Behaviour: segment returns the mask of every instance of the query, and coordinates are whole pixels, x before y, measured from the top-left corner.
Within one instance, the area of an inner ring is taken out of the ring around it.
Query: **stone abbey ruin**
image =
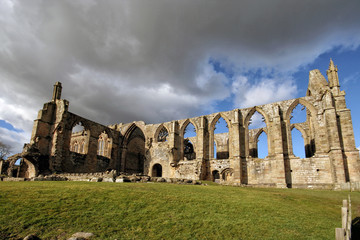
[[[69,102],[61,98],[61,83],[57,82],[54,87],[53,97],[39,112],[34,124],[30,143],[25,145],[22,153],[9,158],[8,175],[29,178],[40,175],[61,174],[91,174],[113,170],[119,173],[135,174],[166,178],[197,180],[210,180],[222,183],[240,185],[307,188],[335,188],[343,183],[360,182],[360,165],[359,152],[356,148],[350,111],[345,104],[345,92],[340,90],[337,68],[331,60],[326,78],[317,70],[310,71],[308,89],[305,97],[257,106],[157,124],[146,124],[141,121],[129,123],[122,123],[106,126],[84,118],[68,111]],[[294,128],[300,131],[303,138],[306,157],[301,159],[293,154],[292,132]],[[268,155],[264,158],[258,158],[258,137],[263,133],[267,135]],[[292,112],[299,104],[306,110],[306,121],[299,123],[291,123]],[[256,112],[262,115],[266,127],[250,129],[251,118]],[[221,117],[227,123],[228,133],[214,134],[215,126]],[[192,124],[195,129],[196,137],[185,137],[185,129]],[[21,165],[16,167],[14,163],[21,158]],[[73,131],[79,125],[83,128],[79,131]]]

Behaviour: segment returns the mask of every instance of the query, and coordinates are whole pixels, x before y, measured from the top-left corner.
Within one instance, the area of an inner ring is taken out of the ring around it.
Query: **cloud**
[[[15,127],[29,132],[37,111],[51,97],[52,85],[57,81],[63,82],[63,97],[70,100],[70,110],[78,114],[104,124],[142,120],[151,123],[189,117],[218,111],[216,103],[220,101],[234,101],[234,106],[248,106],[297,97],[296,83],[291,78],[292,73],[313,61],[321,54],[339,46],[345,49],[354,49],[360,45],[360,31],[358,27],[360,1],[283,1],[277,0],[258,2],[248,0],[244,1],[137,1],[98,0],[80,1],[65,0],[61,1],[35,0],[30,1],[2,0],[0,4],[0,23],[2,27],[0,34],[0,80],[3,92],[0,97],[0,118],[9,122]],[[221,71],[216,71],[210,60],[220,62],[225,71],[232,72],[233,76]],[[243,84],[240,80],[241,76],[248,79]],[[248,75],[257,72],[261,74]]]
[[[293,98],[297,93],[297,86],[293,80],[288,80],[262,79],[256,83],[251,83],[248,78],[243,76],[238,76],[235,80],[232,85],[233,92],[235,96],[235,105],[241,108],[244,108],[258,105],[262,105],[267,103],[285,100]]]
[[[24,143],[25,143],[29,142],[30,138],[31,132],[17,132],[9,130],[5,128],[0,127],[0,142],[4,143],[9,146],[12,153],[21,153]]]

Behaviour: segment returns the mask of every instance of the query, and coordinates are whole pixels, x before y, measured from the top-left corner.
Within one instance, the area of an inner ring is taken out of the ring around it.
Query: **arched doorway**
[[[227,181],[232,181],[233,179],[233,172],[234,172],[232,168],[228,168],[224,170],[223,169],[221,176],[222,176],[222,180]]]
[[[155,164],[152,169],[152,176],[155,177],[162,177],[162,166],[159,164]]]
[[[215,182],[219,182],[220,180],[220,175],[218,170],[214,170],[212,173],[214,183]]]
[[[145,137],[142,131],[139,127],[135,127],[131,133],[130,134],[127,140],[127,147],[125,159],[124,170],[126,173],[135,174],[143,174],[144,172],[145,154]]]

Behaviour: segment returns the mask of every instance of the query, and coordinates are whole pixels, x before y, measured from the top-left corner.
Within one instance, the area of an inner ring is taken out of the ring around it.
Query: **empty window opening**
[[[193,144],[191,142],[189,139],[184,139],[184,158],[186,158],[188,160],[192,160],[196,158]]]
[[[229,128],[227,123],[224,118],[220,117],[216,122],[213,133],[214,135],[214,148],[213,157],[216,159],[228,159],[229,157]]]
[[[21,158],[17,160],[16,161],[14,164],[16,166],[20,166],[21,164],[22,158]]]
[[[268,146],[267,135],[263,130],[262,132],[259,136],[257,142],[257,152],[258,158],[266,158],[264,157],[268,156]]]
[[[265,128],[266,126],[265,120],[264,116],[257,111],[255,111],[251,118],[250,118],[248,126],[248,129],[252,129]]]
[[[166,128],[163,126],[159,132],[157,139],[158,142],[166,142],[169,134]]]
[[[97,155],[102,156],[109,158],[111,158],[112,141],[111,137],[110,139],[108,135],[105,131],[101,133],[98,140],[98,146]]]
[[[293,153],[296,157],[305,158],[306,156],[304,140],[302,135],[300,131],[294,127],[291,132],[292,141]]]
[[[196,137],[196,130],[193,124],[192,123],[188,123],[188,124],[184,130],[184,138],[187,138]]]
[[[216,142],[215,140],[213,146],[214,144],[214,154],[213,152],[214,156],[213,154],[214,158],[217,158],[217,149]]]
[[[155,164],[153,167],[152,172],[152,176],[155,177],[162,177],[162,166],[159,164]]]
[[[307,118],[307,110],[305,106],[299,103],[293,110],[291,114],[290,121],[290,123],[301,123],[306,122]]]
[[[229,132],[229,128],[227,123],[225,119],[221,117],[220,117],[216,123],[214,129],[214,134],[228,133]]]
[[[184,135],[183,144],[183,152],[184,160],[192,160],[196,158],[195,143],[196,145],[196,130],[193,124],[189,122],[185,129],[184,130],[183,137]]]
[[[249,120],[248,125],[248,136],[247,136],[249,140],[248,146],[249,156],[256,158],[264,158],[269,155],[268,154],[268,147],[267,134],[265,133],[266,129],[266,124],[265,117],[257,111],[255,111]]]
[[[84,127],[83,127],[81,122],[77,124],[72,128],[72,133],[75,133],[84,131]]]

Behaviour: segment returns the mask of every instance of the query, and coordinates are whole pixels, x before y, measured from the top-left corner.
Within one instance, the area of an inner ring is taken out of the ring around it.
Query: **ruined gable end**
[[[320,95],[322,95],[325,91],[330,89],[327,81],[325,78],[318,69],[316,69],[309,72],[309,81],[307,93],[307,96]]]

